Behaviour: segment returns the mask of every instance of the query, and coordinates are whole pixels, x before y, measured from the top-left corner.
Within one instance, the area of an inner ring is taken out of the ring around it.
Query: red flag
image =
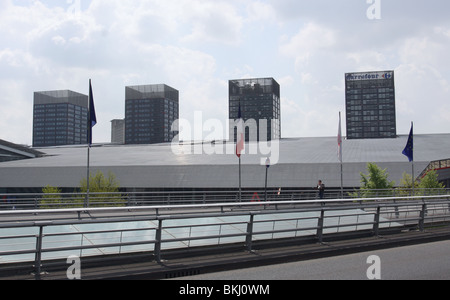
[[[239,105],[239,110],[237,128],[237,139],[236,150],[236,154],[240,159],[241,155],[241,154],[244,149],[245,145],[244,126],[244,122],[242,118],[241,107],[240,103]]]
[[[342,155],[342,137],[341,120],[341,113],[339,113],[339,121],[338,138],[338,157],[340,162],[344,161],[343,160]]]

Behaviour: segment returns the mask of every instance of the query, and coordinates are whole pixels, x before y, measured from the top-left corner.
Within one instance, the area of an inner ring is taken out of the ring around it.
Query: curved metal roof
[[[92,148],[90,154],[91,173],[101,169],[104,173],[113,172],[123,188],[236,188],[238,184],[238,160],[234,153],[234,143],[184,143],[184,153],[178,154],[174,152],[171,144],[149,145],[98,145]],[[303,138],[283,139],[279,141],[279,148],[272,144],[272,164],[269,173],[269,187],[313,187],[321,178],[328,187],[340,187],[340,166],[337,155],[337,137],[320,137],[318,138]],[[49,185],[61,187],[78,187],[81,179],[86,176],[87,154],[87,147],[72,146],[68,147],[44,148],[38,150],[47,154],[45,157],[13,162],[0,163],[0,187],[34,188]],[[407,136],[401,136],[395,139],[347,140],[343,142],[344,176],[344,187],[355,187],[360,185],[360,172],[366,172],[367,162],[374,162],[383,168],[387,168],[391,180],[399,182],[404,172],[411,172],[411,164],[402,152],[407,142]],[[415,163],[416,177],[432,161],[450,158],[450,134],[415,135]],[[242,187],[262,187],[264,183],[266,154],[247,154],[242,156]],[[258,153],[264,150],[256,144],[251,144],[246,147],[255,147]]]

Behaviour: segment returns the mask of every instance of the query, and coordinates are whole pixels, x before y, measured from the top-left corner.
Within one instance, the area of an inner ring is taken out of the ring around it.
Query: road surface
[[[370,279],[395,280],[450,280],[450,240],[441,242],[404,247],[335,257],[277,265],[200,275],[177,279],[190,280],[367,280],[369,275]]]

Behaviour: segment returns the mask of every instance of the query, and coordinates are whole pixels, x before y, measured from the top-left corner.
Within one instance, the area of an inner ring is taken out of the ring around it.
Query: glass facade
[[[397,134],[396,123],[396,112],[395,89],[394,71],[385,71],[381,72],[349,73],[345,75],[346,83],[346,110],[347,138],[350,139],[391,138],[396,138]]]
[[[116,144],[124,144],[125,142],[125,119],[116,119],[111,121],[111,143]]]
[[[125,144],[151,144],[171,142],[177,133],[171,131],[171,127],[174,121],[179,119],[179,92],[176,90],[166,85],[147,85],[143,86],[126,87],[125,127]]]
[[[241,105],[241,111],[242,117],[247,125],[249,120],[255,120],[256,124],[256,132],[251,132],[249,127],[245,128],[245,133],[246,141],[269,141],[281,138],[281,119],[280,96],[280,85],[272,78],[261,78],[257,79],[229,80],[229,119],[234,120],[238,119],[239,105]],[[230,133],[232,138],[234,133],[234,141],[236,141],[237,128],[230,128]]]
[[[88,96],[67,90],[65,91],[58,91],[38,92],[34,93],[33,134],[33,147],[46,147],[66,145],[72,145],[87,144],[88,104]]]

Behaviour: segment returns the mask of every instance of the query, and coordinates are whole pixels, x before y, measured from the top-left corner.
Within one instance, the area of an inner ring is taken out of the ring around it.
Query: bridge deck
[[[249,252],[241,247],[222,249],[206,248],[192,255],[185,252],[181,255],[175,252],[166,254],[161,263],[155,262],[152,254],[146,254],[139,256],[127,256],[113,260],[109,260],[103,264],[97,261],[91,265],[88,259],[81,261],[81,279],[88,280],[111,279],[161,279],[181,277],[219,271],[239,269],[250,267],[282,263],[368,251],[445,240],[450,240],[450,234],[449,227],[442,227],[428,230],[424,232],[414,231],[393,233],[375,237],[362,237],[350,239],[341,239],[330,236],[324,240],[323,244],[305,240],[289,241],[277,245],[271,244],[255,244],[254,251]],[[67,279],[66,273],[70,265],[63,265],[60,261],[61,265],[52,270],[48,269],[40,276],[42,280],[62,280]],[[32,280],[36,278],[32,271],[13,272],[14,266],[11,266],[9,274],[4,271],[0,275],[1,280]]]

